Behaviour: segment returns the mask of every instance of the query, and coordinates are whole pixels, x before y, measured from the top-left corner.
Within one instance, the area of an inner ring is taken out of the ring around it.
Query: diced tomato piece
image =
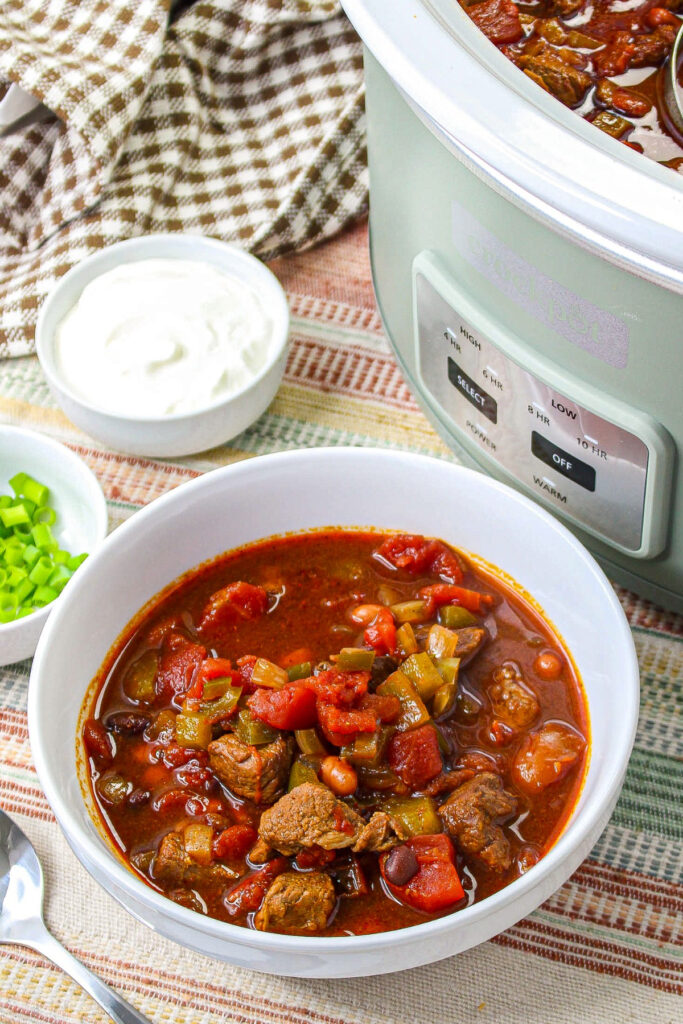
[[[192,685],[185,695],[187,698],[201,700],[203,695],[204,683],[210,680],[221,678],[226,678],[239,684],[239,672],[233,670],[230,660],[222,658],[207,658],[201,664],[196,674]]]
[[[396,568],[404,569],[414,575],[422,575],[432,572],[449,582],[458,583],[463,579],[463,571],[459,558],[441,541],[426,538],[420,535],[398,535],[386,539],[374,554]]]
[[[381,723],[392,723],[399,717],[402,706],[400,700],[396,697],[391,695],[383,696],[376,694],[368,694],[363,697],[359,703],[359,709],[364,710],[371,711]]]
[[[443,584],[433,584],[422,588],[419,592],[419,597],[427,602],[427,613],[430,617],[440,607],[444,605],[459,605],[471,612],[481,614],[486,614],[493,603],[493,597],[465,588],[455,585],[441,583]]]
[[[216,592],[210,598],[202,612],[198,626],[200,630],[233,625],[246,620],[254,620],[260,617],[267,609],[268,600],[266,592],[262,587],[242,581],[236,581]]]
[[[237,684],[243,688],[243,693],[247,694],[255,692],[256,688],[252,681],[253,670],[258,657],[254,655],[246,655],[239,658],[236,663],[239,673],[239,679]]]
[[[518,9],[513,0],[484,0],[474,5],[466,8],[466,12],[475,23],[492,42],[496,44],[514,43],[523,37],[523,32]]]
[[[333,668],[321,672],[316,676],[311,676],[297,682],[302,685],[314,691],[318,698],[328,704],[340,707],[347,707],[357,703],[359,699],[367,693],[370,673],[366,671],[352,671],[344,672]]]
[[[157,694],[166,698],[185,693],[191,688],[197,670],[206,657],[207,652],[205,647],[191,640],[181,633],[170,633],[165,636],[162,643],[158,669],[155,682],[155,689]]]
[[[464,892],[455,865],[453,846],[448,836],[442,834],[417,836],[408,840],[406,845],[410,847],[415,855],[418,863],[418,871],[405,885],[399,886],[389,882],[384,872],[384,865],[388,854],[383,854],[380,859],[381,870],[386,884],[393,895],[402,902],[424,912],[433,913],[451,906],[464,898]]]
[[[257,830],[248,825],[233,825],[223,830],[213,839],[212,850],[214,859],[240,859],[245,856],[254,844],[258,836]]]
[[[377,720],[373,712],[356,709],[342,709],[318,699],[317,710],[319,723],[325,737],[332,743],[340,746],[347,742],[349,737],[359,732],[374,732],[377,726]]]
[[[395,733],[390,740],[387,752],[388,762],[393,771],[412,789],[419,789],[439,774],[442,769],[442,759],[435,730],[432,725],[427,724],[406,732]]]
[[[364,639],[366,643],[373,647],[378,654],[390,654],[394,652],[396,647],[396,627],[393,615],[389,608],[382,607],[373,620],[364,631]]]
[[[244,879],[235,886],[225,898],[224,904],[228,913],[234,916],[258,910],[265,894],[276,876],[288,869],[289,865],[288,858],[278,857],[268,863],[261,869]]]
[[[301,850],[294,860],[297,867],[302,870],[324,867],[329,864],[336,858],[337,850],[327,850],[319,846],[315,845],[310,848]]]
[[[312,727],[317,723],[316,704],[316,694],[308,687],[292,683],[278,690],[260,688],[247,699],[247,705],[254,716],[274,728],[285,730],[307,729]]]

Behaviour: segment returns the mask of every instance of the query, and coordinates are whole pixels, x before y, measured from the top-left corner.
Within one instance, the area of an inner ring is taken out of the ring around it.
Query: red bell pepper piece
[[[411,790],[419,789],[438,775],[442,769],[442,759],[435,729],[430,723],[406,732],[394,733],[388,746],[387,755],[389,766]]]
[[[317,721],[315,692],[307,687],[294,683],[277,690],[258,688],[247,700],[247,706],[254,716],[274,728],[285,730],[307,729],[313,727]]]
[[[391,893],[400,901],[416,909],[429,913],[440,911],[464,899],[464,891],[457,873],[452,843],[448,836],[441,834],[412,837],[405,844],[410,847],[415,855],[418,863],[418,870],[406,884],[401,886],[393,884],[385,877],[384,866],[388,854],[383,854],[379,860],[383,877]]]
[[[427,613],[430,617],[440,607],[448,604],[461,606],[471,612],[479,614],[486,614],[493,603],[493,597],[465,588],[456,585],[440,583],[423,587],[419,592],[419,597],[427,602]]]

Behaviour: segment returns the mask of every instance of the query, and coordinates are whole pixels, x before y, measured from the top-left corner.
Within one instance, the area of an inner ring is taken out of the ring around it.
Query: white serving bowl
[[[153,234],[116,243],[86,258],[61,278],[42,305],[36,327],[36,351],[50,388],[66,415],[86,433],[120,452],[153,457],[175,457],[205,450],[226,442],[244,430],[264,412],[276,394],[284,369],[289,328],[289,312],[285,294],[278,280],[261,261],[237,247],[210,237],[174,234]],[[55,331],[60,322],[78,300],[85,286],[97,277],[123,264],[148,259],[177,259],[209,263],[257,292],[273,321],[273,339],[269,356],[262,370],[245,387],[196,411],[165,416],[125,415],[102,409],[80,397],[64,380],[55,353]]]
[[[211,472],[156,500],[119,528],[81,572],[45,630],[33,663],[28,710],[31,744],[39,777],[55,814],[73,850],[91,874],[137,918],[183,945],[229,962],[267,972],[300,977],[341,977],[377,974],[421,965],[462,951],[502,931],[538,906],[569,877],[589,852],[607,822],[620,791],[636,728],[640,677],[630,630],[611,586],[590,554],[556,519],[513,490],[473,471],[419,455],[360,448],[302,450],[266,456]],[[588,698],[592,740],[590,764],[579,802],[563,835],[540,862],[506,888],[465,910],[412,928],[364,936],[325,938],[288,936],[250,930],[201,916],[156,893],[126,868],[90,814],[79,780],[86,767],[75,763],[74,740],[83,696],[113,643],[139,609],[177,577],[199,563],[256,539],[303,529],[340,525],[397,529],[437,536],[500,567],[536,598],[572,653]]]
[[[105,498],[96,477],[79,457],[61,444],[39,433],[15,427],[0,425],[0,494],[12,494],[8,481],[19,472],[25,472],[50,488],[50,503],[58,516],[52,530],[61,547],[75,554],[94,552],[107,534],[107,511]],[[0,625],[0,666],[14,663],[33,655],[41,632],[50,614],[62,601],[73,581],[69,581],[65,590],[54,602],[24,618]]]

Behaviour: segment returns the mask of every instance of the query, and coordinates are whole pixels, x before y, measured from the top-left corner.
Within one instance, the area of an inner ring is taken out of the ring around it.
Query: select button
[[[459,367],[451,357],[448,357],[448,376],[450,381],[459,392],[476,408],[494,424],[497,424],[497,401]]]
[[[535,431],[532,431],[531,440],[531,446],[532,454],[545,464],[569,479],[591,492],[595,492],[596,473],[594,468],[566,452]]]

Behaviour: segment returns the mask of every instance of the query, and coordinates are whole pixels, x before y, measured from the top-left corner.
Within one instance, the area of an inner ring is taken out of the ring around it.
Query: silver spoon
[[[42,915],[43,893],[43,877],[40,863],[30,842],[16,824],[0,808],[0,944],[15,944],[32,948],[61,968],[87,992],[117,1024],[151,1024],[150,1020],[107,986],[59,943],[46,928]]]

